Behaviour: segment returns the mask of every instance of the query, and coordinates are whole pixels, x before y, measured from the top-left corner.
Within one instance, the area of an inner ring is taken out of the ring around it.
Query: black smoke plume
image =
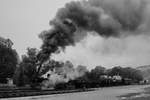
[[[73,1],[69,3],[66,4],[64,8],[59,9],[54,19],[50,21],[50,23],[51,29],[49,30],[44,31],[40,34],[40,38],[43,40],[43,44],[41,48],[41,52],[45,55],[49,55],[44,58],[44,60],[48,59],[51,54],[59,51],[70,45],[74,45],[85,37],[87,33],[99,34],[101,36],[106,38],[113,37],[119,37],[131,35],[137,35],[141,33],[142,32],[137,32],[143,29],[145,22],[145,15],[147,12],[146,8],[149,3],[145,0],[88,0],[86,1]]]

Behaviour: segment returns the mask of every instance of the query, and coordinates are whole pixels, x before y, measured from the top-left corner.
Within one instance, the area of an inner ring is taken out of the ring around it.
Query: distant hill
[[[140,66],[135,69],[137,69],[141,71],[143,75],[144,79],[148,79],[150,82],[150,65],[146,65],[144,66]]]

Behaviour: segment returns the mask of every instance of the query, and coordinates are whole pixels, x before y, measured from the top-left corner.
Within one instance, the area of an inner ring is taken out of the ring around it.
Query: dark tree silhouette
[[[37,53],[37,49],[33,48],[28,48],[27,50],[27,54],[22,56],[22,60],[20,64],[19,65],[19,66],[16,71],[15,74],[14,78],[16,85],[21,86],[26,84],[30,84],[32,82],[36,72],[36,67],[37,59],[36,55]]]
[[[16,66],[18,63],[18,56],[16,51],[11,48],[8,48],[2,45],[0,45],[0,83],[6,83],[7,82],[7,78],[12,78],[16,68]]]

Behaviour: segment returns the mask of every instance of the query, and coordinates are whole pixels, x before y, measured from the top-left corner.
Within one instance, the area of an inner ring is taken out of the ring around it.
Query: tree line
[[[35,48],[27,48],[27,53],[24,55],[22,57],[20,62],[18,61],[19,59],[17,52],[13,49],[11,48],[7,48],[1,45],[0,46],[0,83],[5,83],[7,82],[7,78],[13,78],[14,82],[17,86],[24,86],[27,84],[33,87],[39,86],[43,80],[46,80],[40,76],[46,74],[49,70],[53,71],[56,67],[57,68],[64,66],[64,63],[63,63],[50,59],[45,62],[45,61],[40,60],[44,58],[41,58],[45,56],[47,57],[49,55],[45,55],[43,54]],[[55,85],[55,87],[56,89],[63,88],[63,86],[67,88],[67,86],[79,88],[80,87],[89,87],[106,86],[115,85],[116,83],[120,85],[126,84],[125,81],[126,80],[130,81],[137,83],[142,80],[143,80],[143,77],[140,71],[135,69],[136,68],[126,67],[124,68],[120,66],[114,67],[110,69],[106,69],[105,67],[100,66],[96,66],[96,67],[89,71],[90,70],[86,70],[85,74],[72,80],[70,80],[66,83],[60,83]],[[112,78],[116,76],[117,77],[121,77],[121,81],[119,81]],[[74,65],[72,64],[71,64],[72,66]]]
[[[79,77],[74,80],[70,80],[69,82],[65,83],[56,84],[55,89],[63,89],[86,88],[93,88],[109,86],[116,86],[123,85],[138,84],[142,79],[143,81],[143,77],[141,72],[140,71],[130,67],[125,67],[125,68],[118,66],[114,67],[110,69],[106,69],[105,67],[100,66],[96,66],[95,68],[90,71],[87,71],[83,76]]]

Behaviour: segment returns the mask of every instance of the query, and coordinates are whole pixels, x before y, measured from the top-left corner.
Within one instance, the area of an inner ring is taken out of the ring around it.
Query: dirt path
[[[131,85],[133,86],[127,86],[115,87],[101,88],[95,91],[86,92],[74,93],[63,94],[51,95],[36,96],[28,97],[14,98],[6,99],[2,99],[5,100],[121,100],[118,97],[118,96],[123,95],[130,93],[136,93],[144,91],[144,88],[150,87],[150,85],[133,85],[135,86]]]

